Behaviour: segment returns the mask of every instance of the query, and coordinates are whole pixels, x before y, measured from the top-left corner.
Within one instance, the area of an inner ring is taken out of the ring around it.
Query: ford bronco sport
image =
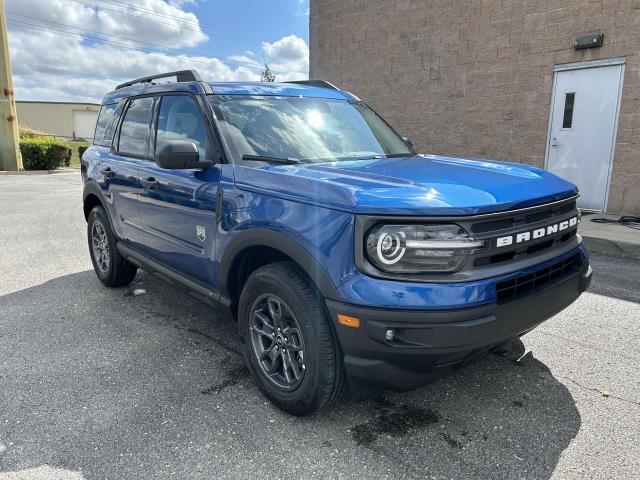
[[[420,155],[378,115],[355,96],[322,81],[279,83],[211,83],[201,81],[197,73],[190,70],[143,78],[122,84],[104,97],[93,144],[82,157],[84,214],[88,222],[88,246],[97,277],[108,287],[128,285],[140,267],[204,300],[223,305],[236,319],[244,359],[257,385],[275,405],[295,415],[308,415],[333,403],[345,385],[400,390],[413,389],[526,333],[573,302],[588,287],[591,277],[588,255],[576,230],[581,217],[576,207],[577,187],[539,168],[503,162]],[[158,79],[171,77],[175,82],[157,83]]]

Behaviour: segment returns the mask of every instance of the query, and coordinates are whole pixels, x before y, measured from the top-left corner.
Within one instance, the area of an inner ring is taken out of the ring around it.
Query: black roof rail
[[[302,80],[288,81],[284,83],[307,85],[322,88],[326,88],[334,90],[340,90],[339,88],[329,82],[322,80],[318,80],[313,79],[309,80]]]
[[[151,83],[153,80],[162,78],[173,77],[175,76],[178,82],[201,81],[201,78],[199,74],[196,70],[190,69],[192,70],[184,70],[164,73],[140,78],[123,83],[116,86],[116,90],[127,87],[137,84],[142,83]]]

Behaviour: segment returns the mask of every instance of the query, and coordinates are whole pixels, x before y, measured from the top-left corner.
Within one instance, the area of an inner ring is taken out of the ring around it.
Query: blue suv
[[[522,335],[575,301],[591,282],[591,268],[578,231],[577,187],[537,167],[499,162],[417,154],[411,144],[357,97],[322,81],[278,83],[203,83],[196,72],[189,70],[143,78],[120,85],[104,97],[93,144],[82,157],[84,214],[88,222],[88,246],[97,277],[110,288],[129,284],[139,267],[206,301],[225,306],[236,320],[244,359],[257,385],[275,405],[295,415],[306,415],[330,405],[348,385],[355,392],[372,387],[399,390],[413,389]]]

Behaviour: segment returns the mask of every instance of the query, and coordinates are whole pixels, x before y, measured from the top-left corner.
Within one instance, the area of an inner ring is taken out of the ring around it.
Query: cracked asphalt
[[[238,355],[234,324],[213,309],[142,272],[130,286],[118,289],[103,288],[91,269],[81,208],[81,180],[78,174],[0,176],[0,480],[30,479],[309,478],[500,478],[511,479],[638,478],[640,470],[640,374],[640,262],[593,256],[595,274],[592,289],[569,308],[514,344],[502,355],[494,355],[417,391],[403,394],[391,393],[367,402],[346,402],[318,416],[300,419],[288,416],[271,406],[254,386]]]

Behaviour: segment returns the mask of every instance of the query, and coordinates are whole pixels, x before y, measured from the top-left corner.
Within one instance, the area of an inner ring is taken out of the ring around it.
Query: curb
[[[640,259],[640,242],[635,243],[624,241],[613,240],[596,237],[590,237],[583,233],[581,234],[584,244],[586,245],[590,252],[608,255],[623,258]]]
[[[37,170],[5,171],[0,171],[0,176],[3,175],[11,176],[18,175],[38,175],[61,174],[76,173],[80,171],[80,167],[75,168],[73,167],[66,167],[61,169],[51,170]]]

